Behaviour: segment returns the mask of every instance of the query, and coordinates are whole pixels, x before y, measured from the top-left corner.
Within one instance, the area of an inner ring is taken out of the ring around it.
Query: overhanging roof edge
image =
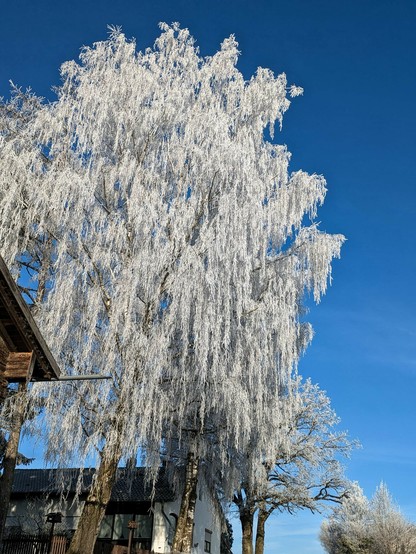
[[[32,315],[6,265],[2,257],[0,255],[0,278],[5,284],[6,291],[13,302],[19,313],[18,313],[25,321],[30,330],[30,336],[25,335],[25,338],[35,352],[39,350],[45,359],[50,370],[51,374],[51,379],[58,379],[60,375],[60,369],[39,329]],[[19,325],[19,331],[22,331],[21,327]],[[42,359],[38,361],[42,365]]]

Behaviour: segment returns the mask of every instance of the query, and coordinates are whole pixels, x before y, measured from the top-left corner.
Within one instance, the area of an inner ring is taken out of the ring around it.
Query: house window
[[[106,514],[102,521],[98,536],[99,542],[112,542],[112,544],[127,545],[129,534],[128,522],[132,520],[136,521],[137,527],[134,531],[133,540],[133,544],[139,548],[150,549],[152,533],[152,514],[131,514],[117,513],[115,514]]]
[[[211,547],[212,533],[210,530],[206,529],[205,530],[205,535],[204,548],[204,552],[211,553]]]
[[[111,539],[112,537],[113,525],[114,515],[105,515],[101,523],[100,529],[99,531],[98,538],[103,539]]]
[[[171,517],[167,518],[168,524],[168,537],[167,539],[168,545],[172,545],[173,543],[174,536],[176,529],[177,522],[178,516],[174,513],[172,512],[168,515]]]

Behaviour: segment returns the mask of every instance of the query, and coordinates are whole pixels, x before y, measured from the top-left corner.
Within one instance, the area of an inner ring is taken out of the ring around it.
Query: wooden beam
[[[4,375],[5,379],[9,382],[22,382],[29,381],[32,375],[36,359],[34,352],[10,352],[7,359]]]

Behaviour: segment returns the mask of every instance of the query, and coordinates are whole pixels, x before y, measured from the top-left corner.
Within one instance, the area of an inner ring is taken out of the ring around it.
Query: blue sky
[[[316,330],[315,340],[301,362],[300,371],[327,391],[344,427],[364,445],[354,454],[346,472],[351,479],[358,480],[368,496],[383,479],[406,516],[416,521],[416,355],[415,238],[416,113],[415,106],[416,2],[412,0],[259,0],[255,1],[185,0],[71,0],[16,0],[9,2],[1,1],[2,29],[0,36],[0,95],[8,96],[9,78],[22,87],[31,86],[35,92],[53,100],[52,85],[59,84],[59,65],[78,56],[80,46],[106,38],[108,24],[121,25],[127,37],[136,37],[139,49],[151,45],[158,34],[158,21],[177,21],[191,30],[204,56],[215,52],[224,38],[234,32],[242,53],[238,67],[248,79],[259,65],[287,73],[289,82],[304,86],[305,96],[294,99],[277,140],[287,144],[292,154],[292,168],[324,174],[328,182],[327,201],[318,216],[323,230],[345,234],[348,240],[333,270],[334,283],[320,305],[311,309],[310,318]],[[321,517],[302,514],[296,517],[276,516],[269,524],[266,554],[322,554],[317,537]],[[233,551],[240,552],[238,541]]]

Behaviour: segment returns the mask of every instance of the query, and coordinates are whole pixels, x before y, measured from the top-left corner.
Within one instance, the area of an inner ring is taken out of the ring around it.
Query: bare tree
[[[234,502],[238,508],[242,527],[243,547],[243,554],[252,554],[254,545],[256,554],[263,554],[264,550],[266,522],[275,511],[292,513],[300,509],[308,509],[313,512],[322,510],[326,503],[341,501],[348,489],[348,482],[344,476],[340,459],[348,455],[355,443],[349,440],[345,432],[338,432],[334,430],[339,420],[330,405],[330,401],[326,394],[309,380],[302,383],[301,377],[293,378],[285,393],[280,395],[278,411],[287,413],[276,435],[274,458],[269,460],[253,458],[251,454],[246,454],[246,463],[256,465],[257,478],[255,482],[246,479],[240,488],[234,495]],[[252,536],[256,521],[256,536]]]

